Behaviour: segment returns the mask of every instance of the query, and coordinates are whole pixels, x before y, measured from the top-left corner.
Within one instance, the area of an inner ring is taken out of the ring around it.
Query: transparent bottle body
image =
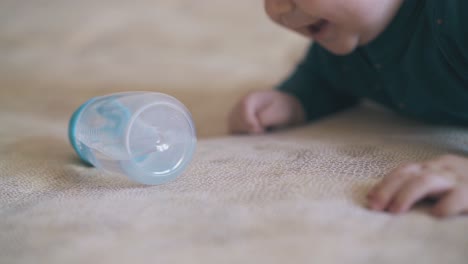
[[[111,172],[123,174],[136,181],[145,184],[160,184],[171,180],[181,174],[190,161],[194,152],[196,143],[196,134],[191,115],[184,105],[174,98],[164,94],[148,92],[131,92],[115,94],[94,98],[87,103],[81,111],[77,119],[74,131],[76,147],[83,158],[94,166]]]

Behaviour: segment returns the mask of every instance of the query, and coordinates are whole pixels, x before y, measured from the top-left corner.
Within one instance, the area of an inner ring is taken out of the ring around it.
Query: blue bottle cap
[[[76,126],[79,119],[83,110],[84,110],[86,106],[90,104],[95,99],[90,99],[79,107],[72,115],[69,122],[68,133],[69,141],[72,146],[79,157],[83,162],[90,166],[93,166],[87,158],[83,151],[80,147],[78,142],[76,139]]]

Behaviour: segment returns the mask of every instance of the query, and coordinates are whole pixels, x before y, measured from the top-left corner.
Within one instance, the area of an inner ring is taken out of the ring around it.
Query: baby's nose
[[[277,18],[282,15],[293,11],[295,7],[295,4],[291,1],[293,0],[265,0],[265,8],[268,14],[273,18]]]
[[[274,3],[273,7],[277,14],[282,14],[292,12],[295,7],[294,3],[290,0],[275,0]]]
[[[296,5],[294,0],[265,0],[265,7],[268,14],[273,20],[282,25],[286,27],[294,30],[312,23],[315,20],[311,16],[304,12]]]
[[[280,23],[288,28],[297,29],[313,22],[314,20],[312,17],[305,13],[300,9],[296,7],[294,7],[290,12],[282,14],[280,17]]]

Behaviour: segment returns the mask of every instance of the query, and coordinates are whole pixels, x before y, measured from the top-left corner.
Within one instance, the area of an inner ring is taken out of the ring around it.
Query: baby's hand
[[[301,103],[294,97],[285,93],[273,90],[267,91],[252,92],[239,101],[230,114],[228,122],[229,124],[229,129],[231,133],[264,133],[267,129],[297,125],[305,122],[305,114]]]
[[[371,209],[380,211],[385,210],[396,214],[406,212],[417,202],[425,198],[437,198],[438,201],[432,209],[432,214],[436,216],[445,217],[451,216],[459,214],[468,213],[468,159],[462,157],[451,155],[445,155],[436,159],[425,162],[417,163],[411,163],[400,167],[389,174],[368,194],[369,206]]]

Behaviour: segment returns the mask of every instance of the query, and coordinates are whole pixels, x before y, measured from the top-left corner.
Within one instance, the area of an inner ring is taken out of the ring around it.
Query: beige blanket
[[[382,176],[400,163],[427,159],[447,152],[463,154],[468,150],[466,131],[459,128],[423,126],[374,107],[360,107],[305,127],[254,137],[226,135],[225,119],[234,102],[249,90],[270,88],[288,74],[306,47],[306,41],[273,25],[263,14],[261,1],[195,0],[82,1],[42,0],[28,1],[2,0],[0,8],[0,263],[315,263],[468,263],[468,217],[458,217],[442,221],[429,217],[424,206],[399,217],[365,210],[365,194]],[[75,108],[92,96],[131,90],[147,90],[168,93],[180,99],[193,113],[199,136],[197,151],[188,170],[174,182],[159,186],[140,186],[120,176],[102,173],[79,162],[66,139],[68,118]]]

